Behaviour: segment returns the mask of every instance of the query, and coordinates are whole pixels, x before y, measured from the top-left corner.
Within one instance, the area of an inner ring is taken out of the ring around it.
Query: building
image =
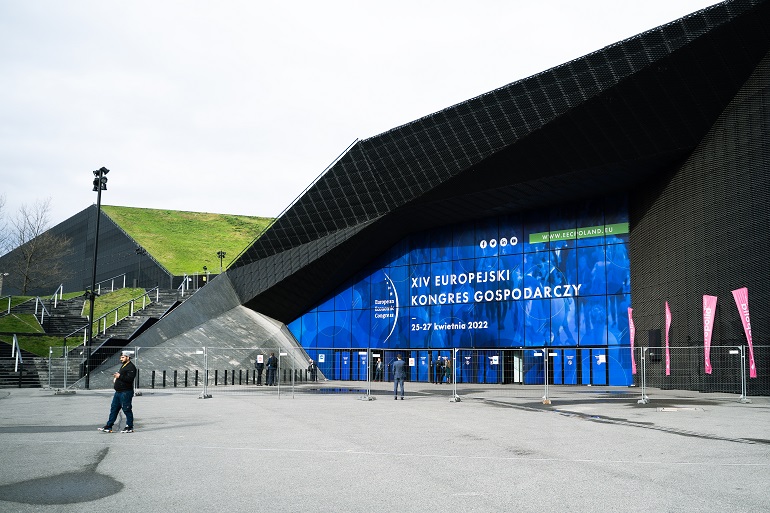
[[[719,298],[713,325],[713,345],[743,343],[746,337],[731,291],[745,286],[749,289],[755,344],[766,343],[770,302],[769,256],[770,122],[770,2],[757,0],[729,0],[352,145],[270,228],[232,263],[227,272],[140,338],[136,345],[205,344],[198,333],[209,330],[226,339],[224,323],[285,325],[310,355],[329,352],[328,366],[346,365],[360,347],[409,352],[412,357],[432,360],[452,349],[563,348],[562,357],[615,361],[601,377],[590,364],[571,378],[580,383],[629,384],[628,361],[617,348],[629,345],[628,306],[633,307],[637,344],[658,346],[665,337],[665,304],[672,315],[670,338],[672,346],[703,345],[703,295]],[[517,380],[538,379],[525,361]],[[265,344],[257,328],[247,342]],[[338,377],[356,379],[354,366]],[[425,380],[417,368],[411,377]],[[767,375],[767,356],[760,362]]]

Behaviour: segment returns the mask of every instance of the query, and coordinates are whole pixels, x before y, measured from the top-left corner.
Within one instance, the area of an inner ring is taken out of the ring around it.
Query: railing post
[[[739,402],[746,404],[747,403],[751,403],[751,400],[747,398],[746,366],[746,356],[745,352],[746,346],[741,344],[740,348],[740,352],[741,382],[741,396]]]

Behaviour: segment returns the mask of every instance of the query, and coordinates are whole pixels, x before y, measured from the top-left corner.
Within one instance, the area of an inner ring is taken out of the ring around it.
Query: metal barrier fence
[[[217,394],[294,393],[357,394],[368,398],[393,394],[392,364],[399,352],[407,363],[407,393],[415,395],[443,395],[457,401],[467,398],[527,398],[548,403],[552,400],[580,397],[589,400],[623,399],[646,403],[658,390],[690,392],[708,395],[708,399],[749,401],[748,396],[770,396],[770,346],[753,346],[759,377],[749,378],[748,346],[713,346],[710,352],[711,374],[705,373],[704,347],[670,347],[667,374],[665,348],[639,347],[632,353],[629,347],[591,348],[565,347],[501,349],[442,349],[406,350],[315,348],[188,348],[180,347],[130,348],[135,352],[133,360],[138,369],[136,390],[161,390],[195,394],[205,398]],[[41,385],[51,388],[81,388],[82,361],[68,356],[48,359],[47,380]],[[114,348],[116,354],[109,363],[97,367],[90,377],[90,388],[112,388],[111,375],[117,368],[119,348]],[[275,387],[268,386],[267,360],[272,352],[278,361]],[[265,366],[260,374],[254,365],[260,355]]]

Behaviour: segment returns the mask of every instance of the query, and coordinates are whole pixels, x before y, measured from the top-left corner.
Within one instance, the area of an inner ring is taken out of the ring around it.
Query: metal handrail
[[[56,308],[57,306],[58,300],[61,300],[63,296],[63,284],[61,284],[50,298],[54,303],[53,307]]]
[[[39,322],[41,326],[43,325],[45,316],[47,313],[50,318],[51,314],[48,311],[43,301],[39,297],[35,297],[35,312],[34,314],[36,318],[38,314],[38,304],[41,308],[40,317]]]
[[[120,288],[126,288],[126,273],[113,277],[106,279],[96,283],[95,288],[97,288],[97,293],[101,295],[101,285],[107,282],[111,282],[111,286],[110,291],[111,292],[115,290],[115,280],[122,276],[123,280],[123,286]]]
[[[138,309],[134,309],[134,303],[139,299],[149,298],[151,292],[155,291],[155,302],[159,301],[159,285],[146,291],[142,294],[125,302],[99,317],[93,320],[92,324],[97,323],[96,334],[104,334],[107,328],[118,324],[119,321],[134,315],[135,311],[140,311],[148,306],[143,300],[142,307]],[[87,344],[87,331],[88,323],[86,325],[70,333],[63,338],[67,339],[75,335],[82,331],[84,332],[83,339],[83,344]],[[130,304],[129,314],[118,319],[118,311]],[[107,326],[106,318],[114,313],[115,322]],[[103,325],[103,329],[99,327]]]

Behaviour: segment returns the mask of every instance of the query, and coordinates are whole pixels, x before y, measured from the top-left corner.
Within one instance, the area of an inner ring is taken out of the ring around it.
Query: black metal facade
[[[642,341],[651,330],[653,339],[665,329],[664,305],[668,300],[674,319],[671,331],[671,345],[703,345],[703,317],[701,302],[704,294],[718,297],[712,345],[744,344],[746,337],[731,290],[748,287],[752,327],[756,344],[767,345],[770,326],[770,282],[767,271],[770,266],[770,132],[770,55],[768,55],[696,149],[682,166],[655,177],[631,196],[631,219],[630,256],[632,264],[632,295],[636,325]]]

